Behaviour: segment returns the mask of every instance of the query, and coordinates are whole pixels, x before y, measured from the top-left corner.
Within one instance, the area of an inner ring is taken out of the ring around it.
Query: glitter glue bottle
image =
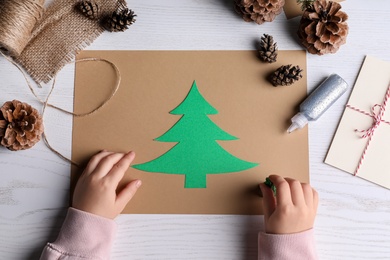
[[[316,88],[299,106],[300,112],[295,115],[291,120],[292,123],[286,132],[290,133],[297,129],[301,129],[310,121],[314,121],[318,119],[326,110],[334,104],[339,97],[347,91],[348,85],[338,74],[332,74]]]

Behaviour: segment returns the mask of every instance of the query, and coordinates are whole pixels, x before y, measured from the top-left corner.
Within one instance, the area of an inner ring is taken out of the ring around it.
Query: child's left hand
[[[135,152],[130,152],[125,154],[121,153],[115,153],[106,151],[102,151],[91,158],[86,168],[77,182],[73,197],[73,207],[77,209],[108,218],[113,219],[119,215],[126,205],[131,199],[141,185],[141,180],[136,180],[132,181],[126,185],[126,187],[117,194],[116,190],[120,181],[123,177],[126,171],[135,157]]]

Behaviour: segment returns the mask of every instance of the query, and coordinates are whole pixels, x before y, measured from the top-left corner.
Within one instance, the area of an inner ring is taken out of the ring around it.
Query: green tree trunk
[[[207,178],[206,174],[204,174],[197,172],[192,172],[185,175],[185,188],[206,188],[207,186]]]

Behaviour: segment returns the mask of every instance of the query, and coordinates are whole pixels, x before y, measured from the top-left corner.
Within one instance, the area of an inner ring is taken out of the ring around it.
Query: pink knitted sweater
[[[116,231],[116,225],[113,220],[105,218],[72,208],[69,208],[68,212],[57,240],[53,243],[48,243],[44,249],[41,256],[40,260],[85,260],[89,259],[100,260],[105,260],[110,259],[110,252]],[[258,260],[312,260],[317,259],[314,242],[313,229],[307,231],[295,234],[283,235],[273,235],[260,232],[258,240]]]

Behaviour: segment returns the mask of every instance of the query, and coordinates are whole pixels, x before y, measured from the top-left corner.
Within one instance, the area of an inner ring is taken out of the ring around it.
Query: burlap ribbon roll
[[[99,20],[111,14],[120,7],[126,6],[125,0],[94,0],[99,6],[99,19],[95,20],[88,19],[75,9],[75,5],[81,0],[54,0],[44,13],[43,8],[44,0],[0,0],[0,47],[2,51],[14,57],[15,61],[22,66],[37,83],[46,83],[50,81],[64,65],[73,60],[78,51],[83,49],[94,41],[104,30]]]

